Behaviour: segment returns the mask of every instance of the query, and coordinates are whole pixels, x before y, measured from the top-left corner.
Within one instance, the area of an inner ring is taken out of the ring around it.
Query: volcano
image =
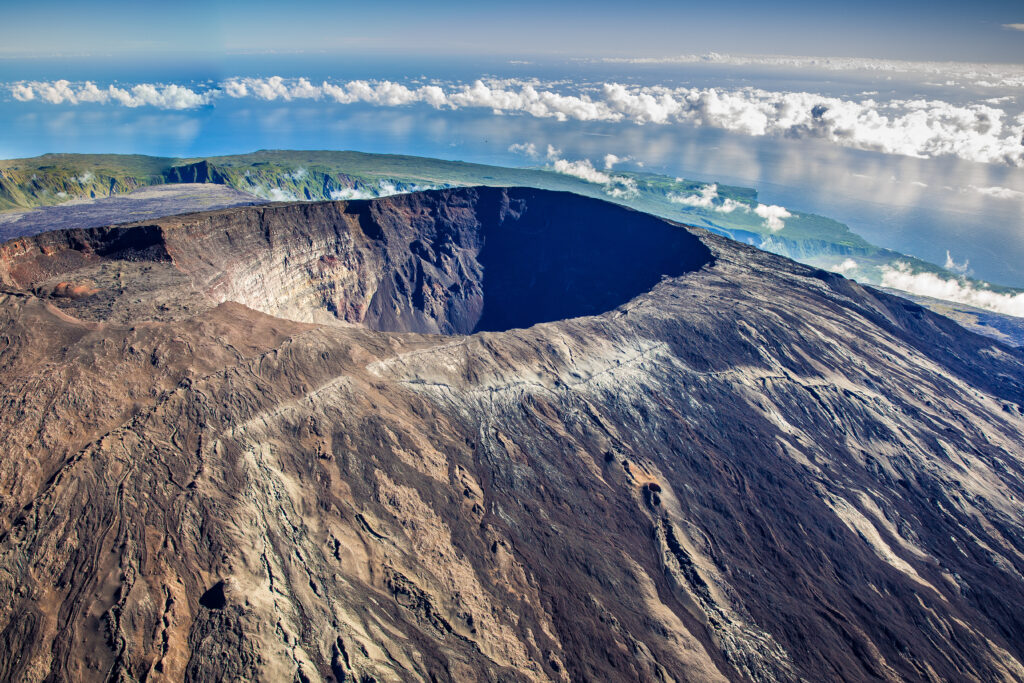
[[[0,680],[571,681],[1021,680],[1024,664],[1024,352],[973,334],[909,301],[706,232],[593,199],[526,188],[459,188],[360,201],[247,206],[101,228],[47,232],[0,246]]]

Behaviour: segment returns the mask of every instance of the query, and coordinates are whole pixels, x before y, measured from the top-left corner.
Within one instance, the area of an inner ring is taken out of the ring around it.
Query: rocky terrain
[[[0,244],[0,603],[0,680],[572,681],[1024,680],[1024,352],[974,334],[916,304],[706,232],[592,199],[531,189],[460,188],[361,201],[241,207],[113,227],[50,232]]]

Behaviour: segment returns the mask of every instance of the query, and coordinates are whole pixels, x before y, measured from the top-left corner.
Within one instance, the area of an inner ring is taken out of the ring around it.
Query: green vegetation
[[[163,172],[176,160],[136,155],[98,155],[49,154],[29,159],[0,160],[0,211],[58,204],[74,199],[102,197],[131,191],[140,187],[164,182]]]

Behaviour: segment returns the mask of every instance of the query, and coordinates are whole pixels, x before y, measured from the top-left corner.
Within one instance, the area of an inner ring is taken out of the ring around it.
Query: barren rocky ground
[[[241,207],[109,228],[50,232],[0,246],[0,680],[438,681],[453,680],[1018,680],[1024,678],[1024,533],[1024,352],[975,335],[911,302],[707,233],[591,199],[540,190],[465,188],[362,201]]]
[[[261,198],[221,185],[194,183],[145,186],[128,193],[93,199],[76,199],[54,206],[48,206],[0,213],[0,239],[4,240],[57,229],[99,227],[117,223],[131,222],[199,211],[265,203]]]

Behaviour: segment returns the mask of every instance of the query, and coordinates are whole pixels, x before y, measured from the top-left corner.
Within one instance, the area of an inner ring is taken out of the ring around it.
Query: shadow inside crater
[[[664,276],[678,276],[695,271],[711,261],[710,251],[689,231],[652,216],[607,203],[562,193],[539,193],[515,206],[514,202],[502,220],[481,226],[484,245],[478,256],[483,269],[483,307],[472,331],[494,331],[528,327],[534,324],[603,313],[613,309],[650,290]]]
[[[520,188],[464,188],[387,198],[393,210],[387,212],[379,199],[359,217],[366,233],[376,239],[397,231],[406,234],[408,247],[378,289],[363,324],[379,331],[439,332],[443,334],[468,334],[481,331],[498,331],[607,312],[650,290],[665,276],[673,277],[696,271],[713,260],[709,249],[690,231],[659,218],[606,202],[567,193]]]

